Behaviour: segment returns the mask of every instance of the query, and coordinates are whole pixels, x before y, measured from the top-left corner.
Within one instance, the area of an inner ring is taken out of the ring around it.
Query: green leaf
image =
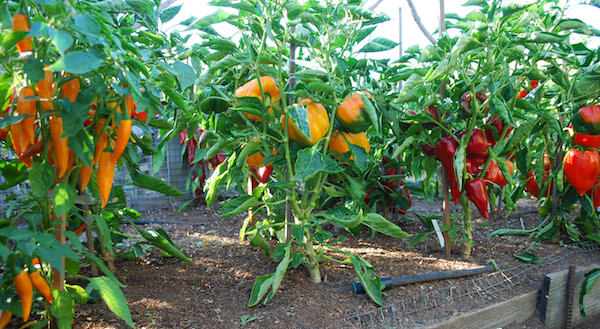
[[[218,191],[217,187],[223,183],[227,177],[228,173],[227,168],[232,166],[232,163],[227,164],[225,161],[217,166],[210,177],[206,181],[203,189],[205,193],[205,200],[207,205],[211,205]],[[233,162],[233,158],[229,158],[231,160],[227,162]]]
[[[18,123],[22,121],[28,115],[24,114],[20,114],[22,115],[14,116],[8,116],[1,119],[0,120],[0,129],[9,127],[10,126],[16,123]]]
[[[140,174],[135,177],[134,181],[134,185],[138,187],[158,192],[168,196],[173,196],[177,197],[185,194],[174,187],[166,183],[163,179],[143,174]]]
[[[100,25],[89,15],[80,13],[76,15],[74,20],[77,32],[90,37],[94,38],[98,36],[100,32]]]
[[[28,230],[23,230],[16,228],[18,227],[8,226],[10,227],[5,227],[1,229],[0,230],[0,236],[6,238],[8,238],[14,241],[26,240],[31,238],[33,236],[33,232]]]
[[[135,225],[134,226],[136,229],[150,244],[156,247],[174,257],[180,260],[188,262],[192,262],[192,260],[188,257],[181,251],[180,247],[175,244],[169,237],[165,231],[161,229],[153,230],[143,230]]]
[[[259,204],[259,200],[256,197],[248,195],[243,195],[239,197],[229,201],[225,203],[222,209],[222,213],[221,217],[230,217],[241,213],[246,211],[250,208],[255,206]]]
[[[464,169],[465,165],[466,151],[467,144],[468,146],[467,133],[462,138],[461,142],[458,149],[455,154],[454,159],[454,168],[456,176],[458,182],[459,190],[462,190]]]
[[[248,302],[248,306],[251,307],[256,306],[263,298],[272,286],[274,274],[270,274],[258,277],[255,281],[251,293],[250,298]]]
[[[267,258],[270,258],[271,254],[271,247],[267,240],[259,233],[258,233],[254,235],[254,236],[250,241],[250,246],[259,248],[263,249],[264,253]]]
[[[378,232],[394,237],[399,238],[406,238],[411,236],[407,233],[402,230],[402,229],[379,214],[375,213],[368,213],[367,215],[362,217],[362,223]]]
[[[580,295],[579,300],[580,313],[582,317],[586,316],[584,299],[586,295],[590,292],[596,283],[596,282],[600,277],[600,268],[596,268],[585,274],[584,279],[581,285]]]
[[[101,240],[110,253],[114,255],[115,253],[113,248],[113,244],[110,230],[107,223],[106,222],[104,216],[100,214],[93,214],[93,216],[96,222],[98,228],[98,232]]]
[[[532,231],[533,230],[529,230],[509,229],[499,229],[489,234],[491,235],[489,236],[494,236],[513,235],[529,235]]]
[[[399,43],[383,37],[378,37],[376,38],[375,38],[369,42],[358,51],[361,52],[375,52],[386,51],[394,48],[399,45]]]
[[[365,171],[367,167],[367,163],[366,163],[369,156],[365,149],[361,146],[358,146],[351,143],[347,140],[346,141],[348,146],[353,157],[353,161],[359,169],[363,172]],[[343,136],[345,140],[346,138],[343,134],[342,136]]]
[[[359,280],[368,296],[379,306],[383,306],[383,303],[381,287],[381,281],[379,276],[375,275],[375,270],[371,264],[361,257],[353,254],[349,255]]]
[[[186,89],[194,84],[196,79],[196,74],[194,70],[191,66],[181,62],[175,62],[173,65],[173,69],[176,75],[182,90]]]
[[[415,89],[423,84],[423,80],[422,76],[416,73],[410,74],[410,76],[402,86],[402,88],[398,96],[397,102],[404,103],[417,100],[419,95]]]
[[[285,253],[283,258],[277,267],[272,280],[271,290],[268,296],[264,300],[263,304],[266,304],[273,298],[277,291],[286,272],[291,261],[290,256],[290,247],[291,241],[285,246]]]
[[[73,186],[67,182],[63,182],[55,186],[52,195],[53,212],[58,218],[64,214],[68,213],[70,209],[74,206],[76,200],[77,192]]]
[[[88,294],[86,290],[82,287],[78,285],[65,284],[65,288],[73,298],[76,303],[81,304],[86,304],[88,301]]]
[[[178,5],[176,6],[172,6],[165,9],[160,13],[160,19],[163,23],[169,21],[175,17],[179,12],[182,6],[183,5]]]
[[[61,55],[65,55],[63,54],[72,46],[73,42],[73,38],[69,33],[62,31],[58,30],[60,31],[57,31],[52,40],[53,43],[56,47]]]
[[[100,295],[103,300],[113,313],[125,321],[130,327],[135,328],[131,316],[130,310],[127,304],[127,301],[123,293],[119,287],[114,281],[107,277],[102,276],[100,277],[91,278],[90,281],[94,288],[99,291]]]
[[[91,53],[80,51],[73,51],[69,52],[59,59],[53,64],[45,69],[55,72],[59,71],[63,71],[67,73],[76,74],[83,74],[87,73],[96,69],[102,65],[102,60],[98,58]]]
[[[297,154],[297,159],[295,163],[295,180],[306,181],[321,172],[330,173],[338,173],[343,171],[343,168],[330,156],[321,154],[318,150],[318,143],[312,147],[300,150]]]
[[[288,114],[289,118],[298,130],[307,140],[311,140],[310,127],[310,123],[308,117],[307,106],[293,105],[288,107]]]
[[[199,19],[189,26],[188,29],[197,29],[202,30],[214,24],[222,22],[227,21],[232,15],[220,9],[215,12],[216,13],[211,14]]]
[[[538,264],[542,262],[537,255],[530,253],[526,252],[518,255],[516,254],[512,254],[513,257],[521,261],[528,263]]]
[[[318,216],[323,218],[336,225],[347,228],[357,227],[362,221],[361,216],[352,211],[346,207],[340,206],[326,211],[318,214]]]
[[[417,141],[416,137],[412,136],[408,136],[410,137],[404,138],[403,143],[398,146],[394,148],[394,150],[393,154],[391,158],[397,158],[406,148],[410,146]]]
[[[59,329],[68,329],[72,328],[72,324],[74,313],[74,305],[75,301],[69,292],[56,290],[52,289],[53,298],[53,302],[50,306],[50,311],[57,323]]]
[[[29,172],[29,180],[32,190],[36,196],[40,198],[44,198],[54,183],[55,170],[49,163],[34,162]]]
[[[21,161],[17,160],[10,161],[0,161],[0,171],[5,181],[0,184],[0,190],[6,190],[10,188],[19,184],[24,181],[28,178],[28,169]]]
[[[372,100],[366,95],[364,93],[360,93],[361,100],[363,101],[364,106],[364,110],[365,110],[373,125],[378,135],[381,136],[381,124],[380,119],[375,108],[375,106],[373,106]]]

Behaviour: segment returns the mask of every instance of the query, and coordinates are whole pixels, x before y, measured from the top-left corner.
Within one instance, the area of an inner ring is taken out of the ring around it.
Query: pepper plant
[[[168,36],[158,31],[158,25],[174,16],[180,7],[168,8],[159,12],[158,3],[150,1],[104,1],[98,2],[26,1],[4,1],[0,6],[0,19],[3,38],[1,46],[0,106],[3,110],[0,126],[2,130],[0,146],[9,156],[0,160],[3,191],[25,181],[29,187],[22,195],[13,194],[3,201],[4,212],[0,217],[0,260],[3,270],[0,285],[1,325],[5,327],[13,314],[27,321],[32,310],[45,316],[32,319],[27,325],[47,326],[51,318],[58,328],[70,328],[76,303],[86,303],[92,290],[96,290],[112,311],[133,328],[131,316],[118,281],[111,271],[117,243],[124,237],[119,228],[122,223],[139,218],[139,213],[126,209],[127,202],[122,186],[112,184],[116,168],[126,167],[133,185],[172,195],[182,194],[157,178],[140,173],[138,151],[155,156],[155,166],[159,168],[164,158],[165,144],[172,137],[178,112],[186,113],[185,91],[190,85],[188,77],[194,68],[177,60],[183,52],[183,39],[177,35]],[[183,260],[189,260],[162,230],[147,231],[135,226],[143,239],[135,245],[135,254],[143,252],[142,246],[151,245]],[[139,136],[131,131],[134,124],[149,134],[152,128],[161,129],[161,141],[155,150],[150,136]],[[89,245],[94,246],[91,230],[95,230],[102,255],[83,246],[78,235],[86,228]],[[79,273],[84,260],[98,268],[103,275],[92,277]],[[88,292],[82,287],[69,284],[73,278],[89,280]],[[46,300],[42,301],[31,290],[32,285]],[[50,295],[44,284],[52,287]]]
[[[243,1],[234,3],[214,0],[213,5],[234,8],[235,14],[228,14],[220,10],[211,16],[185,22],[207,41],[202,44],[211,49],[203,61],[208,69],[197,82],[196,105],[211,98],[201,91],[212,84],[219,98],[225,98],[231,106],[227,111],[209,116],[208,121],[214,126],[223,116],[229,124],[221,130],[211,130],[220,146],[229,157],[215,169],[205,186],[207,204],[212,203],[219,186],[225,183],[245,194],[224,203],[223,217],[250,212],[241,230],[242,238],[249,237],[251,245],[263,248],[267,256],[281,260],[275,272],[257,278],[248,304],[252,306],[270,301],[275,294],[288,268],[303,265],[309,270],[311,282],[321,283],[320,261],[341,261],[327,254],[327,249],[347,254],[368,294],[378,304],[383,304],[379,279],[373,267],[364,259],[335,248],[335,242],[340,240],[322,226],[331,223],[351,230],[362,225],[395,237],[408,237],[405,232],[379,214],[370,211],[364,202],[366,186],[363,178],[368,167],[378,166],[369,156],[369,138],[381,134],[381,120],[375,82],[369,76],[371,69],[368,61],[357,59],[360,53],[390,49],[396,46],[396,42],[383,38],[363,41],[386,17],[363,9],[360,1],[329,3],[285,1]],[[224,39],[209,25],[225,21],[238,29],[235,41]],[[336,198],[346,196],[346,203],[319,212],[319,201],[325,196]],[[273,249],[268,241],[273,237],[280,242]]]

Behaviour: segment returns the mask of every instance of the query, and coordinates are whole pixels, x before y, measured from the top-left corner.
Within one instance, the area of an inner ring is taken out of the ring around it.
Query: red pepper
[[[428,144],[427,143],[423,143],[421,146],[423,153],[428,156],[436,156],[435,149]]]
[[[219,152],[219,153],[212,158],[208,160],[212,167],[215,168],[225,160],[225,157],[222,151]]]
[[[591,191],[593,201],[594,209],[595,210],[597,211],[600,206],[600,179],[598,178],[596,178],[596,186],[592,189],[592,193]]]
[[[476,178],[467,182],[465,185],[465,189],[467,197],[473,202],[483,217],[487,219],[489,218],[488,207],[488,197],[484,181],[480,178]]]
[[[534,172],[535,171],[530,171],[526,176],[526,183],[525,190],[530,193],[535,197],[539,197],[539,192],[540,187],[535,179]],[[547,187],[545,191],[544,190],[544,195],[548,196],[551,192],[553,187],[553,182],[551,182]],[[549,176],[549,171],[545,170],[544,176],[542,184],[543,185],[545,184]]]
[[[594,187],[596,178],[600,172],[600,154],[596,151],[592,150],[588,150],[583,153],[576,149],[572,149],[568,151],[563,160],[563,164],[564,172],[568,181],[576,190],[580,196],[584,194]]]
[[[487,124],[495,128],[495,133],[491,127],[487,127],[484,129],[486,138],[491,142],[492,146],[496,144],[497,140],[504,134],[505,125],[497,115],[495,115],[487,120]],[[505,139],[515,127],[509,126],[504,137]]]
[[[455,204],[458,204],[460,200],[461,191],[460,191],[456,175],[454,168],[454,156],[456,152],[459,145],[455,139],[451,137],[445,137],[436,143],[435,148],[436,153],[438,158],[441,162],[446,171],[449,186],[450,186],[452,196]]]
[[[269,180],[274,168],[272,164],[267,164],[266,166],[260,167],[257,171],[258,178],[261,184],[262,183],[267,183]]]
[[[538,86],[539,82],[538,80],[531,80],[530,83],[530,87],[531,87],[528,92],[528,90],[522,90],[517,96],[517,98],[525,98],[531,90],[535,89]]]
[[[471,160],[475,168],[480,167],[486,163],[489,155],[488,154],[484,152],[485,153],[477,154],[470,154],[466,157]]]
[[[472,99],[472,95],[471,91],[469,91],[464,93],[461,97],[461,106],[462,110],[465,115],[470,116],[470,110]],[[484,103],[487,99],[487,96],[483,93],[478,93],[480,92],[476,93],[476,98],[480,103]],[[489,106],[486,102],[485,110],[489,109]]]
[[[488,148],[493,144],[489,141],[486,137],[482,130],[478,128],[474,128],[472,132],[471,136],[468,142],[466,151],[470,154],[484,154]],[[466,131],[460,134],[459,133],[459,138],[466,133]]]
[[[574,138],[574,144],[579,145],[586,147],[593,148],[600,148],[600,135],[591,135],[580,133],[576,133],[573,138]]]
[[[496,184],[501,187],[507,185],[507,182],[503,175],[503,174],[498,165],[496,161],[490,161],[488,168],[484,176],[484,179]],[[510,160],[506,160],[507,168],[508,166],[509,171],[513,172],[513,165]]]
[[[479,167],[481,166],[472,159],[471,158],[467,158],[465,163],[466,171],[472,175],[477,175],[483,170]]]
[[[187,156],[188,162],[192,168],[195,164],[194,162],[195,156],[195,154],[197,146],[197,141],[195,137],[191,137],[188,141],[187,148]]]
[[[430,114],[433,118],[435,122],[439,122],[440,121],[439,117],[439,111],[436,106],[432,105],[430,105],[425,111]],[[431,129],[435,127],[437,125],[433,122],[423,123],[423,127],[427,129]]]
[[[180,134],[179,136],[180,138],[180,145],[183,145],[187,139],[187,130],[183,130]]]
[[[592,106],[581,107],[573,117],[573,127],[576,132],[592,134],[595,135],[600,134],[600,105],[590,105]]]

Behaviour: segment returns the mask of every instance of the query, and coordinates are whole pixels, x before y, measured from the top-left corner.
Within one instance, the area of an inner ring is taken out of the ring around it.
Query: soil
[[[194,206],[182,212],[165,210],[143,213],[141,220],[158,223],[143,225],[144,229],[162,227],[194,262],[188,263],[165,257],[155,250],[134,261],[120,259],[116,260],[116,276],[125,286],[123,290],[129,304],[136,328],[384,328],[375,321],[356,320],[357,313],[390,318],[385,328],[413,328],[426,326],[478,308],[538,289],[544,274],[567,268],[569,264],[586,265],[598,260],[599,251],[579,253],[577,247],[564,244],[559,241],[536,244],[527,236],[488,236],[498,228],[533,228],[541,222],[533,200],[524,200],[517,204],[517,211],[507,218],[496,213],[488,221],[475,217],[478,213],[474,210],[474,245],[471,260],[465,261],[461,256],[461,244],[455,243],[452,257],[447,259],[434,233],[412,247],[408,245],[411,239],[397,239],[378,234],[372,235],[365,229],[357,237],[336,228],[331,229],[347,238],[338,245],[339,249],[357,254],[369,261],[381,277],[393,277],[410,274],[478,267],[493,259],[504,268],[523,266],[511,255],[530,252],[540,257],[552,257],[573,252],[575,254],[550,264],[540,264],[524,277],[522,281],[508,288],[453,300],[443,300],[434,307],[420,310],[416,309],[398,317],[386,313],[366,297],[339,288],[357,280],[352,265],[332,262],[322,263],[323,284],[311,284],[304,266],[288,270],[279,290],[271,302],[250,308],[247,304],[254,281],[258,276],[274,273],[278,263],[265,257],[263,251],[250,246],[247,241],[240,242],[238,235],[244,216],[221,219],[219,207]],[[128,328],[126,324],[115,316],[103,302],[76,306],[74,329]],[[471,281],[467,278],[435,281],[398,287],[387,290],[384,299],[385,304],[400,306],[403,302],[427,294],[435,299],[436,293],[451,285]],[[412,211],[424,214],[439,214],[441,202],[427,202],[413,198]],[[412,221],[397,220],[398,225],[413,235],[427,231],[415,216],[408,214]],[[524,323],[512,325],[507,328],[544,328],[536,316]],[[341,260],[343,255],[327,251],[328,255]]]

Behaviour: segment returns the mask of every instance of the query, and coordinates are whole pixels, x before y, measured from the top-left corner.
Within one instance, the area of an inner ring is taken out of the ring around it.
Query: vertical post
[[[402,28],[402,7],[399,7],[399,13],[398,11],[399,17],[399,26],[398,24],[399,30],[399,60],[403,55],[403,44],[402,39],[403,41]],[[403,81],[400,81],[399,84],[399,88],[401,91],[402,87]]]
[[[444,224],[446,228],[450,228],[451,224],[450,203],[448,189],[448,185],[447,174],[444,168],[442,166],[442,184],[443,202],[442,206],[443,210]],[[445,32],[445,9],[444,0],[439,0],[440,19],[439,22],[439,37],[441,38]],[[450,237],[447,230],[443,231],[444,241],[445,255],[448,259],[451,255],[452,247]],[[446,84],[442,84],[440,92],[443,99],[445,95]]]
[[[86,236],[87,240],[88,250],[91,254],[95,254],[95,250],[92,233],[92,229],[90,224],[91,222],[89,214],[89,206],[85,203],[82,207],[84,213],[83,215],[86,221],[85,226]],[[98,276],[98,269],[95,263],[91,262],[91,268],[92,276],[94,277]]]
[[[65,277],[64,273],[65,263],[65,259],[62,255],[61,259],[63,271],[62,273],[55,268],[53,269],[52,276],[52,285],[53,289],[61,291],[64,290],[64,285]],[[58,223],[55,223],[54,228],[54,235],[61,245],[65,245],[66,240],[64,234],[65,229],[66,231],[66,214],[64,214],[58,218]]]

